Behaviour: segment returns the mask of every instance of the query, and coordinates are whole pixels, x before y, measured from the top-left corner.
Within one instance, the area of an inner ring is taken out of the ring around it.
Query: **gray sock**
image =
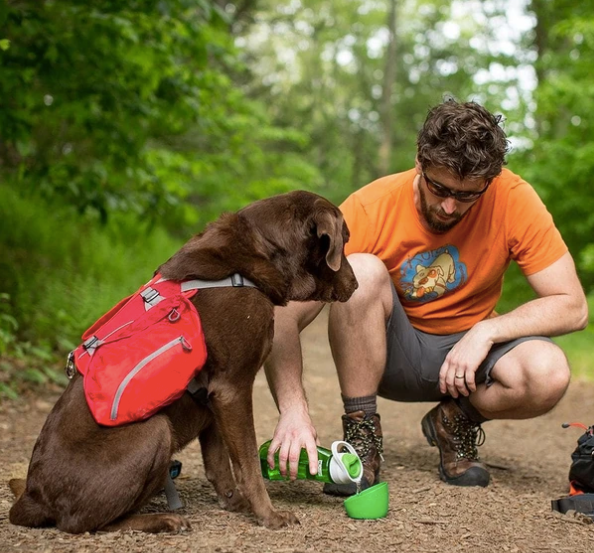
[[[353,412],[362,410],[368,417],[377,413],[377,395],[373,395],[353,398],[341,395],[344,406],[345,413],[348,414]]]

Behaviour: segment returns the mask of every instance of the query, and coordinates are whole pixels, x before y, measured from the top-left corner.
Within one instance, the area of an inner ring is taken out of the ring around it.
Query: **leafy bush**
[[[10,296],[6,293],[0,293],[0,356],[7,353],[8,349],[16,340],[16,332],[18,328],[18,323],[15,317],[11,315],[10,302]]]
[[[1,343],[27,342],[53,350],[64,351],[76,343],[84,329],[122,297],[134,291],[152,276],[153,271],[179,247],[180,243],[167,235],[163,230],[138,221],[135,215],[116,214],[107,228],[96,221],[72,219],[68,209],[48,203],[39,197],[22,198],[12,187],[0,186],[0,194],[3,198],[0,208],[0,248],[4,253],[0,263],[3,299],[0,305],[0,328],[4,337]]]

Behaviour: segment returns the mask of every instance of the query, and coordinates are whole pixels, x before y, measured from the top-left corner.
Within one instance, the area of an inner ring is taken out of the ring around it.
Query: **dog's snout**
[[[345,256],[343,258],[340,270],[336,273],[333,284],[332,297],[334,301],[347,302],[358,287],[358,282],[351,266]]]

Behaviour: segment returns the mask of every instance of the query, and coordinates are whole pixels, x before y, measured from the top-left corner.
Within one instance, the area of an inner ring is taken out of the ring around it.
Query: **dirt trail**
[[[11,526],[6,518],[12,501],[6,482],[11,477],[24,476],[34,442],[56,396],[0,404],[0,552],[87,552],[92,553],[173,552],[259,553],[346,552],[500,552],[590,552],[594,547],[594,526],[584,519],[558,515],[550,510],[550,500],[566,493],[568,464],[579,430],[561,430],[561,423],[571,419],[594,424],[594,385],[574,382],[565,398],[552,413],[531,421],[494,421],[485,425],[487,440],[480,453],[492,468],[492,483],[487,489],[460,489],[442,484],[437,475],[438,451],[427,444],[420,431],[420,420],[431,404],[401,404],[380,400],[379,406],[385,438],[385,460],[381,475],[390,485],[390,510],[387,518],[375,521],[358,521],[347,518],[340,499],[323,495],[319,482],[267,483],[272,502],[279,508],[295,511],[302,524],[276,532],[256,526],[252,518],[219,510],[213,490],[205,478],[198,443],[194,443],[177,457],[183,462],[183,472],[176,485],[186,505],[184,512],[194,526],[191,532],[179,535],[148,535],[134,532],[72,536],[51,529],[33,530]],[[341,437],[341,405],[338,384],[328,346],[322,317],[304,332],[305,354],[305,378],[314,422],[324,446]],[[262,372],[255,384],[256,427],[259,444],[271,436],[278,417]],[[158,497],[147,508],[148,512],[166,509],[165,497]]]

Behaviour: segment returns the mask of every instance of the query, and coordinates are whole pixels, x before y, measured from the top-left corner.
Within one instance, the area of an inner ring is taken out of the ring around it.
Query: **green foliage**
[[[208,57],[225,50],[225,35],[217,31],[224,21],[206,2],[158,1],[120,3],[109,0],[99,0],[89,7],[86,2],[33,0],[9,5],[4,31],[12,47],[0,54],[3,67],[0,94],[4,101],[0,114],[5,163],[20,167],[21,174],[35,176],[20,183],[32,183],[49,197],[58,194],[81,212],[93,208],[105,220],[109,212],[118,207],[158,216],[181,194],[166,181],[154,175],[150,161],[152,152],[161,148],[160,143],[148,144],[149,140],[164,141],[170,136],[182,133],[210,108],[207,92],[221,85],[221,78],[207,65]]]
[[[501,314],[507,313],[522,304],[535,298],[535,295],[521,271],[516,263],[512,262],[505,274],[504,284],[502,296],[499,301],[496,307],[496,311]]]
[[[18,394],[13,388],[13,387],[5,383],[0,382],[0,398],[5,397],[9,399],[16,399],[18,398]]]
[[[6,354],[9,348],[16,340],[16,335],[18,328],[18,323],[15,317],[10,312],[10,303],[9,305],[10,296],[6,293],[0,293],[0,356]]]
[[[204,0],[158,0],[123,2],[100,0],[91,3],[72,0],[25,0],[8,5],[0,32],[11,46],[0,53],[2,72],[0,86],[0,169],[14,171],[13,185],[40,193],[50,200],[72,207],[74,218],[86,214],[106,222],[115,211],[131,212],[154,225],[170,222],[170,227],[185,234],[189,227],[210,219],[222,209],[236,208],[248,199],[291,189],[316,187],[317,170],[297,154],[305,135],[272,127],[265,109],[256,102],[249,102],[229,76],[240,71],[226,17],[215,2]]]
[[[8,340],[3,341],[15,351],[16,344],[36,344],[49,351],[58,350],[63,352],[77,343],[83,330],[126,294],[131,293],[150,278],[156,268],[180,246],[180,242],[171,238],[161,229],[150,229],[148,224],[142,224],[132,215],[117,214],[113,216],[112,224],[105,228],[97,222],[72,220],[70,211],[62,206],[48,203],[44,199],[31,197],[24,199],[10,186],[0,186],[0,191],[3,201],[0,205],[0,247],[4,253],[0,263],[3,287],[11,291],[10,298],[4,293],[1,313],[7,316]]]
[[[0,293],[0,398],[16,399],[21,388],[25,387],[29,388],[33,385],[45,385],[49,383],[62,387],[66,384],[66,378],[62,370],[56,366],[56,356],[45,347],[34,346],[29,342],[20,341],[18,333],[19,327],[17,318],[10,314],[11,308],[10,296],[5,293]]]
[[[568,358],[573,378],[594,380],[594,371],[592,367],[592,344],[594,341],[594,324],[590,323],[587,328],[583,331],[555,338],[554,340],[564,351]],[[588,298],[589,312],[594,314],[594,295],[590,295]]]
[[[225,210],[236,210],[251,200],[296,188],[315,189],[321,181],[318,169],[301,153],[309,139],[300,130],[273,126],[266,105],[248,98],[234,80],[241,79],[244,69],[238,59],[227,15],[211,0],[157,0],[122,2],[100,0],[90,3],[77,0],[24,0],[8,3],[0,1],[0,250],[4,253],[0,259],[0,353],[15,359],[30,357],[43,363],[45,354],[66,351],[77,342],[82,331],[124,295],[133,291],[187,238]],[[41,382],[53,375],[35,367],[28,371],[17,370],[18,378]]]
[[[594,109],[594,82],[591,69],[594,63],[594,23],[589,3],[576,3],[565,0],[554,0],[549,2],[533,2],[533,9],[540,22],[539,55],[536,67],[540,79],[535,95],[537,102],[532,147],[520,161],[526,178],[535,185],[547,204],[576,261],[582,281],[587,290],[591,291],[594,285],[593,239],[594,233],[594,196],[592,192],[592,175],[594,171],[594,125],[591,115]]]
[[[299,127],[311,138],[304,151],[319,169],[323,180],[320,192],[339,203],[352,191],[381,176],[378,161],[384,119],[389,116],[393,121],[391,171],[410,169],[414,162],[416,135],[430,107],[441,101],[445,95],[481,100],[497,111],[507,98],[508,90],[519,82],[514,69],[495,79],[484,75],[492,64],[505,69],[518,63],[515,58],[501,49],[487,47],[488,42],[496,46],[495,34],[505,17],[506,2],[475,3],[481,13],[460,10],[463,4],[436,0],[429,2],[397,2],[396,45],[397,58],[390,113],[383,113],[382,94],[385,85],[387,38],[386,28],[390,1],[370,2],[359,0],[263,1],[259,5],[258,23],[246,29],[244,54],[255,75],[248,88],[253,96],[267,95],[275,124],[284,128]],[[521,112],[522,106],[514,104],[509,110]]]

